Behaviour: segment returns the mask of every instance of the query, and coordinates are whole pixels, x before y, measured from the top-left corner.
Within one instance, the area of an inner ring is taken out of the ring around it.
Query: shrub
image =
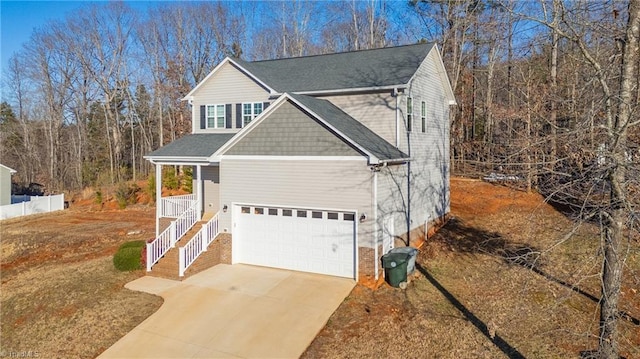
[[[130,185],[126,183],[121,183],[116,190],[115,195],[118,205],[120,209],[124,209],[128,204],[132,204],[136,202],[136,194],[140,189],[135,183]]]
[[[144,241],[139,240],[137,241],[132,241],[122,244],[116,253],[113,258],[114,267],[118,270],[123,271],[130,271],[142,269],[144,267],[141,258],[141,252],[145,245]]]
[[[143,240],[134,240],[136,241],[131,241],[123,243],[119,248],[119,249],[130,248],[139,248],[144,246],[145,245],[145,241]]]
[[[103,200],[103,196],[101,191],[99,190],[95,192],[95,203],[98,204],[102,204]]]
[[[169,167],[163,170],[164,174],[163,173],[162,183],[165,188],[170,189],[174,190],[179,188],[179,182],[177,177],[176,174],[175,168],[171,167]]]
[[[154,176],[153,174],[149,176],[147,181],[146,192],[151,199],[152,202],[155,202],[156,198],[156,187],[155,174]]]
[[[192,167],[189,166],[184,168],[182,180],[182,187],[186,192],[191,193],[193,192],[193,171]]]

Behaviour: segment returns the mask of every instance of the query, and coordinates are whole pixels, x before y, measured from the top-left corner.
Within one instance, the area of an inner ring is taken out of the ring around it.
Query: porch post
[[[197,164],[199,165],[196,165],[197,172],[196,191],[196,198],[198,205],[197,204],[198,212],[198,220],[202,219],[203,207],[203,201],[202,195],[203,197],[202,182],[201,165]]]
[[[162,177],[161,166],[158,162],[155,165],[155,170],[156,198],[156,232],[155,237],[157,238],[160,233],[160,219],[161,213],[162,199],[161,201],[162,195],[161,191],[162,189]]]

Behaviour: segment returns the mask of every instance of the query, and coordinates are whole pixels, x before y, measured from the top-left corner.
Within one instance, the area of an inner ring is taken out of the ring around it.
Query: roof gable
[[[186,95],[184,96],[182,100],[189,100],[193,98],[199,90],[205,86],[215,75],[224,71],[225,69],[232,68],[246,76],[268,92],[272,93],[275,92],[273,89],[260,79],[242,67],[238,62],[239,61],[227,57],[219,64],[201,81]]]
[[[358,121],[347,114],[327,100],[318,99],[308,96],[285,93],[263,113],[218,150],[215,155],[223,155],[228,154],[229,150],[258,126],[286,101],[290,101],[327,129],[350,145],[360,153],[368,157],[371,164],[390,161],[405,161],[410,160],[408,156]]]
[[[257,126],[244,136],[226,151],[224,155],[282,156],[362,156],[351,145],[331,132],[289,100],[282,103]]]

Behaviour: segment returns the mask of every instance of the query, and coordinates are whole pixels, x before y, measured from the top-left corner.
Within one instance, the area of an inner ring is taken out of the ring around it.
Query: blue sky
[[[46,25],[49,20],[63,20],[67,14],[87,4],[90,1],[10,1],[0,0],[0,38],[1,70],[4,71],[12,54],[20,49],[23,43],[27,42],[30,37],[33,30]],[[143,1],[126,1],[130,5],[141,8],[148,6],[151,2]]]
[[[2,0],[0,3],[0,48],[2,64],[2,69],[5,69],[9,59],[13,53],[17,51],[29,38],[34,28],[38,28],[44,26],[49,20],[56,19],[63,19],[67,13],[82,6],[84,2],[74,1],[8,1]]]

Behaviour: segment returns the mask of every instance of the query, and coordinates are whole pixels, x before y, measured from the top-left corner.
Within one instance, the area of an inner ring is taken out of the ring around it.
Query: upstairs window
[[[243,127],[247,125],[256,117],[263,111],[263,105],[262,101],[257,103],[244,103],[242,107],[243,119]]]
[[[421,104],[421,119],[422,129],[422,133],[425,133],[426,131],[426,105],[425,101],[422,101]]]
[[[206,118],[207,128],[225,128],[225,104],[218,104],[214,105],[206,105]]]
[[[412,99],[411,97],[407,97],[407,117],[406,115],[407,121],[407,129],[410,133],[412,131],[413,109]]]

